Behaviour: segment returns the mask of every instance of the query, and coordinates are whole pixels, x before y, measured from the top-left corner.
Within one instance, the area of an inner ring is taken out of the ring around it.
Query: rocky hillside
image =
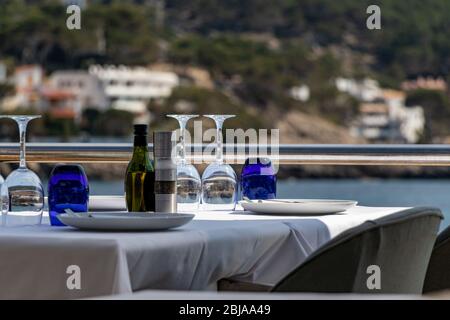
[[[282,116],[276,123],[275,127],[280,129],[280,143],[299,143],[303,144],[316,143],[354,144],[365,143],[365,140],[358,138],[352,137],[349,133],[348,129],[342,126],[337,125],[320,117],[308,114],[298,111],[290,111]]]

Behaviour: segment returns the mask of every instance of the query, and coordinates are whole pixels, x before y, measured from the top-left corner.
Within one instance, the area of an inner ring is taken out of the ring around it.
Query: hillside
[[[374,3],[368,0],[287,0],[273,1],[269,0],[223,1],[219,0],[113,1],[90,1],[82,13],[82,30],[70,32],[65,25],[66,14],[60,0],[2,0],[0,14],[0,60],[6,63],[11,72],[16,65],[34,63],[42,64],[48,73],[61,69],[83,69],[94,63],[104,64],[149,65],[160,63],[207,71],[211,80],[208,89],[182,88],[174,92],[174,96],[162,105],[151,104],[149,108],[158,115],[174,107],[179,99],[197,104],[195,112],[237,112],[245,126],[260,127],[273,127],[272,113],[281,111],[308,115],[326,126],[345,129],[357,111],[358,104],[354,99],[337,91],[332,80],[338,76],[361,78],[367,76],[379,80],[382,85],[395,88],[405,79],[419,75],[433,75],[447,77],[450,69],[450,2],[446,0],[381,0],[376,2],[382,8],[382,30],[371,31],[365,27],[367,6]],[[420,102],[425,108],[430,130],[427,141],[436,136],[444,137],[450,134],[450,130],[441,114],[450,114],[450,101],[444,97],[426,93],[409,97],[410,102]],[[311,89],[311,99],[306,102],[295,101],[288,94],[290,87],[306,83]],[[323,141],[316,132],[312,132],[307,141]],[[347,142],[348,138],[330,134],[329,137]],[[8,90],[0,84],[0,95]],[[305,129],[298,137],[310,134]]]
[[[238,33],[247,32],[269,33],[284,39],[301,38],[313,46],[327,46],[336,44],[348,47],[356,51],[370,53],[376,57],[373,66],[373,71],[381,69],[384,75],[397,80],[404,77],[420,74],[448,74],[450,67],[450,41],[446,35],[450,27],[450,2],[445,0],[410,0],[406,1],[388,0],[371,1],[367,0],[301,0],[297,1],[285,0],[276,1],[266,0],[227,1],[215,0],[209,1],[195,0],[187,2],[180,0],[167,0],[169,23],[178,30],[200,33],[206,35],[217,31]],[[368,30],[365,26],[367,17],[366,8],[372,4],[380,5],[382,17],[382,29],[378,31]]]

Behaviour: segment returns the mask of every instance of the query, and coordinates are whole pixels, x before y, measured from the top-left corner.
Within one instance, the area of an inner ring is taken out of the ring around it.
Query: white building
[[[351,132],[354,136],[363,137],[370,141],[383,141],[392,140],[394,133],[399,131],[394,129],[390,119],[389,108],[385,103],[381,102],[377,103],[363,103],[360,105],[359,116],[355,124],[351,127]]]
[[[381,90],[381,97],[379,97],[372,102],[363,102],[360,106],[360,114],[351,130],[354,135],[363,137],[373,142],[382,142],[415,143],[419,140],[425,125],[425,118],[423,108],[419,106],[405,106],[405,95],[403,92],[394,90]]]
[[[179,78],[175,73],[171,72],[155,71],[142,67],[131,68],[123,66],[116,67],[114,66],[90,66],[89,73],[98,77],[102,83],[105,89],[105,93],[108,98],[113,104],[117,101],[140,101],[147,103],[151,100],[165,98],[170,96],[174,87],[179,86]]]
[[[440,77],[436,78],[432,77],[418,77],[418,78],[414,80],[404,81],[402,84],[402,89],[406,91],[422,89],[428,90],[447,91],[447,84],[445,80],[444,79]]]
[[[89,68],[90,75],[98,78],[104,91],[106,97],[111,107],[118,110],[122,110],[130,112],[135,115],[135,121],[149,122],[150,118],[150,114],[147,109],[148,101],[162,99],[170,96],[174,88],[179,85],[180,81],[178,75],[172,72],[164,71],[157,71],[142,67],[108,66],[104,66],[94,65]]]
[[[5,83],[7,80],[7,69],[5,64],[1,62],[0,63],[0,84],[3,83]]]
[[[414,143],[418,141],[425,126],[425,117],[423,109],[421,106],[405,106],[406,93],[400,91],[386,89],[382,91],[383,98],[389,108],[390,118],[399,122],[399,131],[407,143]]]
[[[347,93],[352,96],[361,101],[365,102],[369,102],[374,100],[380,96],[382,92],[381,88],[376,80],[365,78],[367,79],[359,80],[344,78],[337,78],[335,81],[336,87],[339,91]]]
[[[11,81],[15,88],[15,94],[4,99],[2,105],[3,110],[8,111],[21,107],[36,107],[39,103],[40,96],[39,95],[39,91],[43,83],[44,75],[43,69],[38,65],[24,65],[16,68]]]
[[[85,71],[77,70],[72,71],[57,71],[52,74],[49,80],[49,85],[55,89],[68,91],[73,93],[77,99],[77,103],[80,107],[81,111],[87,108],[96,108],[100,110],[105,110],[109,104],[102,82],[95,76]]]
[[[310,97],[310,88],[306,85],[302,85],[298,86],[295,86],[290,89],[290,95],[293,99],[304,102],[308,101]]]

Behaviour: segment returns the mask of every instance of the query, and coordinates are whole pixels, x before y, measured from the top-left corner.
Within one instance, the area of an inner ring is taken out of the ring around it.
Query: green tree
[[[100,115],[95,125],[95,132],[99,135],[120,137],[121,136],[127,136],[131,134],[133,125],[134,115],[130,112],[119,110],[109,109]]]
[[[437,137],[441,137],[450,135],[450,129],[448,125],[448,120],[450,117],[450,101],[445,92],[439,91],[419,89],[408,93],[406,104],[409,106],[423,106],[426,119],[426,131],[424,134],[425,141],[431,141],[432,138]]]
[[[14,86],[10,84],[6,83],[0,83],[0,100],[8,95],[12,94],[14,91]]]

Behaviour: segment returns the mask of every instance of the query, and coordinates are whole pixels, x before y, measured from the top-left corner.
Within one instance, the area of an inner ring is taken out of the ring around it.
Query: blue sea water
[[[450,180],[432,179],[428,180],[422,179],[290,179],[277,181],[277,198],[317,198],[346,199],[357,200],[360,205],[373,206],[399,206],[403,207],[414,206],[430,206],[440,208],[445,216],[445,220],[441,223],[441,230],[450,224]],[[123,194],[123,181],[112,182],[90,181],[91,189],[91,194],[102,194],[119,195]]]

